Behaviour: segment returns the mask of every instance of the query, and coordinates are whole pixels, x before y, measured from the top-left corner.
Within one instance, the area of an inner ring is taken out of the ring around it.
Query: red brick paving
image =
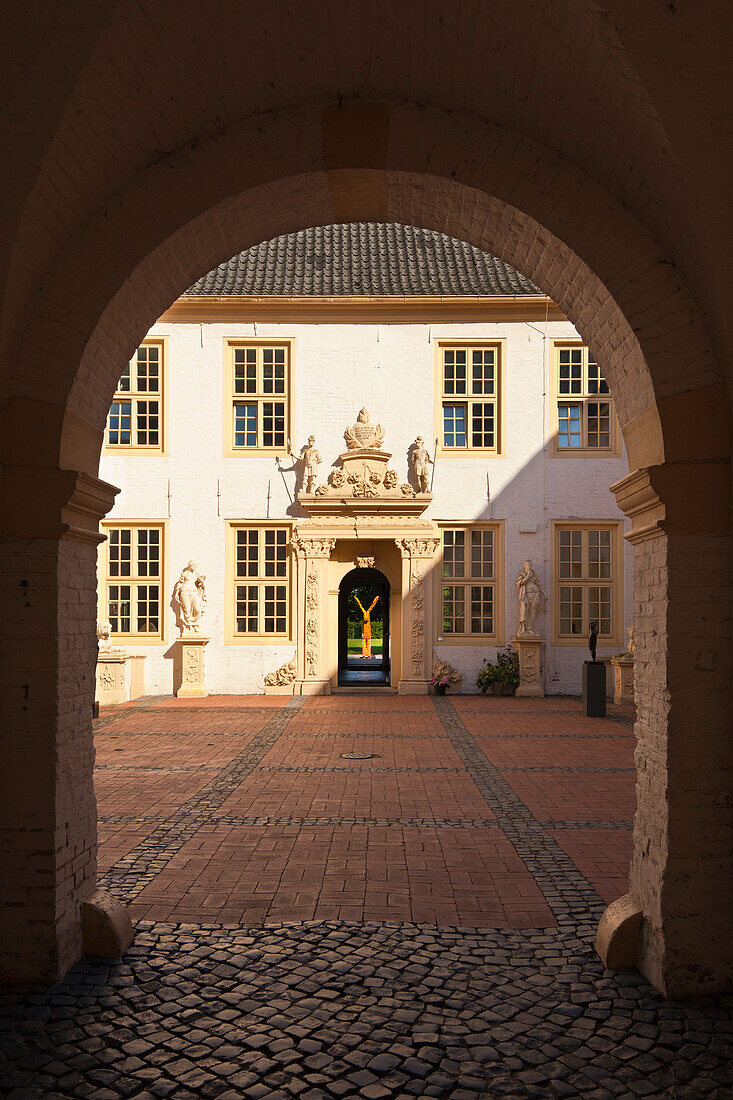
[[[381,737],[377,734],[366,736],[350,736],[346,733],[334,734],[330,737],[315,737],[307,732],[291,734],[292,726],[289,726],[286,735],[282,737],[263,759],[263,765],[283,765],[343,767],[395,767],[432,768],[437,767],[464,768],[448,738],[409,736],[400,739]],[[377,754],[373,760],[359,762],[342,759],[342,754],[352,752]]]
[[[551,834],[595,888],[605,901],[610,902],[627,892],[629,867],[632,851],[633,830],[620,829],[550,830]]]
[[[195,732],[196,734],[221,733],[230,735],[239,734],[255,734],[263,728],[272,716],[272,712],[250,713],[244,711],[237,713],[231,711],[222,713],[211,708],[205,711],[197,710],[190,713],[165,708],[151,709],[128,713],[119,719],[103,726],[103,733],[148,733],[153,729],[156,733],[185,734]]]
[[[499,768],[541,766],[634,768],[634,739],[627,736],[616,736],[584,739],[558,736],[517,738],[493,737],[475,735],[476,742],[489,760]]]
[[[215,815],[292,817],[311,816],[346,817],[467,819],[494,818],[493,813],[466,772],[453,775],[417,774],[361,773],[356,766],[353,771],[342,773],[263,772],[259,770],[247,778],[221,806]]]
[[[493,712],[483,713],[476,711],[460,715],[471,735],[501,736],[518,735],[556,736],[565,737],[574,734],[584,736],[625,736],[633,741],[633,732],[620,723],[609,719],[589,719],[582,716],[576,702],[576,714],[569,714],[550,712],[545,714],[533,712],[502,714]]]
[[[300,919],[391,920],[483,927],[549,927],[555,922],[539,890],[500,828],[468,829],[359,826],[220,826],[204,826],[133,903],[134,916],[164,920],[220,920],[241,923]]]
[[[211,736],[204,733],[195,733],[168,737],[164,734],[149,735],[132,733],[127,737],[107,737],[109,728],[95,737],[96,765],[116,765],[155,766],[216,765],[223,767],[241,752],[251,740],[251,736]]]
[[[95,788],[100,816],[122,815],[155,816],[162,818],[176,810],[210,781],[215,772],[205,771],[191,771],[181,772],[142,769],[134,771],[97,770],[95,774]]]
[[[481,927],[541,927],[555,924],[545,900],[452,746],[431,699],[390,696],[338,696],[308,699],[267,754],[133,902],[134,916],[192,922],[256,923],[298,919],[402,920]],[[100,869],[105,870],[151,835],[152,823],[105,823],[110,816],[155,817],[162,822],[231,762],[286,702],[286,698],[221,696],[192,701],[170,699],[105,709],[96,736],[98,764],[132,766],[129,771],[101,766],[95,775],[100,816]],[[619,721],[584,719],[576,699],[525,700],[453,696],[451,702],[489,760],[499,768],[632,768],[634,740],[632,730]],[[504,778],[539,821],[627,821],[633,818],[635,774],[628,772],[503,771]],[[626,891],[630,849],[628,829],[549,829],[553,837],[606,901]],[[342,752],[375,752],[375,760],[349,762]],[[324,824],[286,824],[289,818],[328,817]],[[268,817],[273,824],[253,825],[224,819]],[[382,819],[393,824],[348,824],[352,818]],[[175,771],[186,765],[202,770]]]
[[[107,824],[101,821],[98,826],[98,839],[99,843],[97,856],[98,872],[103,873],[107,870],[116,862],[128,854],[141,841],[147,838],[155,827],[155,824]]]
[[[522,801],[539,821],[570,820],[628,821],[633,818],[636,806],[635,789],[635,774],[569,773],[505,772],[504,777]]]

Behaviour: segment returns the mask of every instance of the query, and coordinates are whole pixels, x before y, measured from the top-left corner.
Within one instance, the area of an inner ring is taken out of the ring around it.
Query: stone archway
[[[338,677],[340,685],[359,684],[390,686],[390,588],[388,579],[382,572],[372,567],[357,567],[344,577],[339,585]],[[358,602],[362,612],[364,624],[362,634],[354,636],[358,644],[350,653],[348,628],[349,616],[353,602]],[[379,629],[375,631],[375,623],[379,623]]]
[[[687,290],[648,230],[602,187],[540,145],[466,117],[398,102],[275,111],[141,170],[58,256],[40,291],[15,355],[4,410],[5,541],[11,657],[4,667],[13,736],[5,766],[25,793],[8,834],[15,847],[8,866],[26,884],[29,870],[41,872],[36,884],[22,886],[21,920],[4,941],[18,980],[62,974],[80,953],[79,902],[94,885],[95,814],[91,778],[90,712],[93,678],[94,566],[97,522],[111,506],[114,490],[95,478],[104,420],[121,365],[155,318],[196,276],[237,249],[297,227],[346,220],[393,220],[439,229],[503,256],[555,298],[587,340],[614,389],[632,471],[618,489],[620,504],[632,519],[635,550],[639,800],[631,883],[646,918],[639,965],[657,986],[672,993],[722,987],[731,977],[725,905],[731,894],[727,787],[730,611],[719,599],[730,575],[728,404],[704,328]],[[254,150],[246,174],[232,194],[231,160],[244,143]],[[99,276],[80,301],[75,273],[94,264]]]

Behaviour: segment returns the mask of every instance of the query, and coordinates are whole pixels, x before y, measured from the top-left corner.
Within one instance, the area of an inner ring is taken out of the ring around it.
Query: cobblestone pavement
[[[15,1097],[193,1097],[255,1098],[560,1097],[733,1097],[733,997],[679,1004],[664,1002],[636,973],[606,974],[591,947],[603,904],[625,890],[634,802],[633,735],[626,715],[586,721],[576,700],[376,697],[303,699],[223,697],[186,704],[164,698],[108,710],[96,725],[102,881],[130,904],[137,923],[137,941],[121,963],[85,959],[53,989],[0,1000],[0,1095]]]

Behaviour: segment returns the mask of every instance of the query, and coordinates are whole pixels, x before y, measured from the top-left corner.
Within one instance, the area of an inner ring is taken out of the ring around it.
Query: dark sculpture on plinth
[[[596,663],[596,654],[598,634],[598,623],[595,621],[590,621],[590,630],[588,643],[593,663]]]

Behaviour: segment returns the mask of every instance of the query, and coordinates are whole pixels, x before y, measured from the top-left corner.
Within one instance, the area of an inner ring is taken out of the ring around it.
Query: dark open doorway
[[[357,568],[348,573],[342,580],[339,590],[339,658],[338,681],[341,686],[385,686],[390,684],[389,617],[390,587],[387,578],[378,570],[371,568]]]

